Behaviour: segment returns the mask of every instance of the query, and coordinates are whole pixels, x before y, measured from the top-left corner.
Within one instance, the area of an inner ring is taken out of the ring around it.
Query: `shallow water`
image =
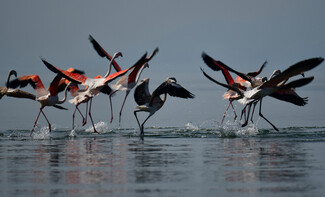
[[[99,122],[96,127],[101,134],[93,134],[91,128],[74,131],[56,128],[49,134],[46,127],[38,128],[31,138],[28,130],[8,130],[0,131],[0,196],[113,196],[275,196],[322,196],[325,192],[323,177],[325,176],[325,159],[322,154],[325,147],[325,127],[311,127],[281,128],[280,132],[264,129],[258,129],[253,125],[243,129],[239,125],[231,124],[221,127],[210,122],[199,125],[187,124],[183,127],[172,127],[146,128],[144,140],[139,140],[137,128],[110,130],[105,122]]]

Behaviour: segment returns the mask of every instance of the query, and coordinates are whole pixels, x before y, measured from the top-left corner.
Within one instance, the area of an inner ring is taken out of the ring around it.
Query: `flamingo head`
[[[114,53],[113,57],[116,58],[121,56],[122,58],[123,56],[121,52],[117,52],[115,53]]]
[[[279,70],[274,70],[270,77],[270,79],[280,74],[282,72]]]
[[[17,76],[17,72],[14,70],[12,68],[9,72],[9,76],[14,75],[15,75],[16,78]]]
[[[147,63],[145,63],[143,67],[144,68],[149,68],[149,64]]]
[[[173,83],[176,83],[177,82],[176,78],[172,77],[168,77],[166,81]]]

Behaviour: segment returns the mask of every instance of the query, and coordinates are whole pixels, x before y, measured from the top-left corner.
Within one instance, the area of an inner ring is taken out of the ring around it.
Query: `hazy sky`
[[[244,72],[254,71],[267,59],[269,63],[261,75],[269,76],[274,69],[284,69],[293,64],[304,59],[314,57],[325,57],[325,24],[324,1],[303,1],[297,0],[263,1],[259,0],[241,1],[191,1],[187,0],[167,1],[36,1],[11,1],[1,0],[0,5],[0,57],[1,61],[0,74],[0,83],[3,87],[10,68],[17,70],[19,76],[27,74],[39,74],[46,87],[55,75],[42,64],[40,56],[59,67],[65,69],[72,66],[85,71],[87,76],[103,75],[107,71],[108,61],[99,57],[88,40],[89,33],[111,54],[120,50],[124,56],[116,60],[124,69],[130,66],[147,51],[151,53],[158,46],[160,50],[150,63],[150,67],[143,72],[141,78],[151,77],[150,88],[151,92],[170,75],[176,77],[181,84],[196,95],[195,100],[184,100],[177,98],[168,97],[165,106],[148,122],[147,126],[182,126],[189,122],[199,126],[215,120],[220,121],[227,102],[221,96],[225,89],[210,82],[201,74],[200,67],[220,81],[224,80],[221,73],[215,73],[204,64],[201,57],[202,51],[238,70]],[[263,114],[279,127],[298,126],[324,126],[325,113],[323,100],[325,87],[324,64],[305,74],[315,76],[315,80],[307,86],[299,89],[298,93],[304,97],[309,96],[309,104],[303,108],[271,98],[263,99]],[[31,128],[39,109],[39,103],[31,101],[4,97],[0,102],[0,124],[2,129],[15,128]],[[53,125],[60,127],[71,127],[73,106],[67,102],[63,105],[71,110],[63,111],[49,107],[44,110]],[[96,122],[109,120],[109,109],[107,96],[99,95],[94,99],[93,114]],[[122,118],[122,127],[137,127],[133,112],[136,105],[133,99],[133,90],[127,101]],[[119,109],[125,93],[121,92],[112,99],[115,104],[113,128],[117,126]],[[271,128],[264,120],[259,120],[259,128]],[[46,125],[45,119],[41,116],[40,123]],[[238,114],[242,106],[236,102]],[[77,115],[77,123],[81,121]],[[24,89],[33,92],[31,88]]]

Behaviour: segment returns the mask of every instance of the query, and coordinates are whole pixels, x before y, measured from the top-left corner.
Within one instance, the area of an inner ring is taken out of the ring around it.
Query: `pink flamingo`
[[[264,63],[258,71],[254,72],[247,73],[246,76],[252,79],[253,83],[250,83],[242,78],[238,76],[236,79],[236,83],[233,79],[229,72],[225,67],[225,65],[223,62],[215,60],[209,56],[204,52],[203,51],[202,56],[202,57],[204,61],[211,69],[215,71],[219,71],[221,70],[225,78],[228,85],[237,87],[240,89],[245,91],[246,89],[252,85],[256,86],[259,81],[262,81],[260,80],[255,80],[256,76],[260,74],[267,63],[266,60]],[[221,124],[223,124],[224,119],[228,110],[230,106],[233,108],[234,115],[235,115],[234,119],[236,120],[237,116],[234,107],[232,103],[233,101],[238,99],[239,97],[238,93],[232,90],[228,89],[228,91],[223,94],[223,98],[229,100],[229,102],[228,106],[227,106],[222,119]]]
[[[98,95],[103,88],[107,87],[110,82],[123,75],[127,73],[129,70],[134,69],[135,65],[127,69],[111,74],[109,74],[111,69],[112,61],[111,61],[108,72],[107,73],[105,78],[98,76],[94,78],[89,78],[83,75],[76,73],[71,73],[56,67],[44,60],[43,61],[43,62],[47,68],[51,70],[52,72],[57,73],[63,75],[63,77],[74,83],[83,85],[88,87],[84,90],[78,91],[78,95],[70,102],[72,102],[76,105],[83,102],[88,102],[89,99],[90,103],[88,112],[94,129],[94,133],[98,133],[95,128],[91,113],[92,98],[96,95]],[[123,55],[119,52],[115,53],[112,59],[113,60],[118,57]],[[146,57],[144,56],[138,61],[142,61],[141,60]]]

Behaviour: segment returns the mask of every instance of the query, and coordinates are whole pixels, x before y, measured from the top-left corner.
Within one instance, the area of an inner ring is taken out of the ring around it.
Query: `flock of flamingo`
[[[40,102],[40,109],[30,133],[31,136],[41,113],[48,123],[49,131],[51,131],[51,124],[42,109],[47,106],[52,106],[64,110],[68,110],[60,105],[66,101],[68,90],[73,98],[68,101],[76,106],[72,116],[72,130],[75,126],[75,114],[78,111],[82,118],[82,127],[87,123],[87,115],[89,115],[95,133],[97,133],[91,113],[92,99],[100,93],[109,95],[111,114],[110,122],[113,122],[113,112],[111,96],[118,91],[125,91],[126,93],[124,100],[119,113],[119,125],[121,122],[121,117],[124,104],[131,90],[135,87],[134,98],[138,105],[134,111],[134,115],[137,121],[140,131],[140,137],[143,138],[144,134],[144,125],[149,118],[162,107],[166,100],[167,94],[171,96],[187,99],[194,98],[193,94],[181,86],[174,77],[170,77],[154,90],[151,95],[149,91],[149,77],[138,82],[143,69],[149,67],[148,63],[155,55],[158,51],[157,47],[148,58],[146,53],[132,66],[123,70],[117,63],[115,59],[123,56],[121,52],[117,52],[112,56],[107,53],[94,38],[90,34],[89,39],[93,47],[101,57],[106,58],[110,61],[107,73],[103,76],[99,75],[93,78],[85,76],[83,71],[72,68],[66,70],[56,67],[44,59],[41,60],[47,68],[56,74],[47,91],[38,75],[25,75],[17,78],[17,72],[10,69],[5,87],[0,87],[0,100],[5,94],[9,97],[26,98]],[[257,103],[260,102],[259,111],[259,115],[264,119],[276,130],[279,130],[269,120],[265,118],[261,112],[263,98],[268,96],[300,106],[307,104],[307,98],[302,98],[296,93],[295,89],[308,84],[312,81],[314,77],[305,77],[304,73],[314,68],[322,63],[324,59],[320,57],[303,60],[291,66],[282,72],[276,69],[269,78],[265,77],[258,77],[267,63],[266,61],[258,71],[245,74],[232,69],[221,61],[213,59],[203,51],[202,57],[206,65],[214,71],[221,71],[227,83],[222,83],[214,79],[210,76],[201,68],[203,75],[213,82],[228,89],[223,95],[224,99],[228,99],[229,103],[223,115],[221,125],[230,106],[234,109],[234,118],[236,121],[237,115],[232,103],[235,99],[244,106],[241,112],[241,119],[244,114],[244,120],[243,127],[247,125],[251,114],[251,120],[253,123],[253,116]],[[16,88],[22,88],[28,85],[29,84],[36,90],[36,95],[30,93]],[[140,124],[137,114],[139,112],[149,112],[148,117]],[[86,112],[84,116],[78,107],[81,103],[86,103]],[[303,77],[287,83],[288,79],[301,74]],[[64,96],[62,100],[59,100],[58,93],[64,91]],[[231,76],[230,72],[239,76],[235,79]],[[15,75],[16,79],[10,80],[12,75]],[[112,73],[112,65],[116,72]],[[112,82],[119,77],[116,83]],[[254,109],[250,113],[252,105]],[[80,89],[80,86],[85,87]]]

